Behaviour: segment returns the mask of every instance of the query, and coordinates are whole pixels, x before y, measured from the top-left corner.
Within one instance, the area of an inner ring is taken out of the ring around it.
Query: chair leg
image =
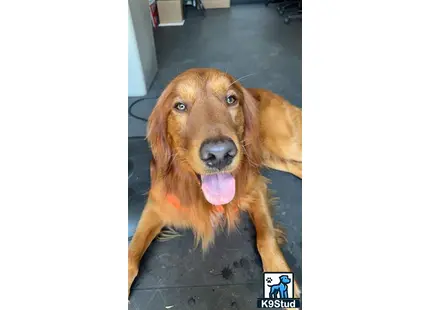
[[[202,11],[203,16],[205,17],[206,10],[201,0],[196,0],[196,6],[198,10]]]
[[[302,19],[302,12],[300,9],[297,13],[288,15],[284,20],[285,25],[286,24],[289,24],[290,21],[294,19]]]

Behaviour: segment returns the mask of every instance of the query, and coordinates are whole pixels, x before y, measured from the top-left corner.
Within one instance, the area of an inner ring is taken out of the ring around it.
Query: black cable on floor
[[[132,118],[138,119],[145,122],[148,122],[148,119],[135,115],[132,111],[133,106],[142,101],[147,100],[156,100],[159,98],[157,97],[153,98],[142,98],[138,99],[131,104],[128,109],[128,112],[129,116],[134,117]]]
[[[156,100],[159,98],[155,97],[157,98],[140,98],[136,100],[129,106],[128,111],[128,115],[136,119],[146,122],[148,122],[148,119],[135,115],[132,111],[133,106],[142,101],[147,100]],[[131,241],[134,235],[134,232],[133,235],[129,237],[128,236],[128,241]],[[138,138],[146,138],[142,136]],[[137,137],[132,137],[135,138]]]

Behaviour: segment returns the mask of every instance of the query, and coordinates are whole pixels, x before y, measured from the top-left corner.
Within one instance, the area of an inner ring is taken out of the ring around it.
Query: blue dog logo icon
[[[301,305],[300,298],[294,298],[294,292],[295,276],[293,272],[283,271],[278,272],[263,272],[263,291],[264,293],[263,298],[257,298],[257,308],[272,309],[285,309],[289,308],[294,309],[301,309]]]
[[[280,281],[278,284],[274,284],[274,285],[267,284],[270,288],[269,298],[278,298],[285,299],[289,298],[288,295],[288,284],[291,283],[291,279],[286,275],[282,275],[279,277]],[[271,282],[271,278],[268,278],[267,281],[269,283]]]

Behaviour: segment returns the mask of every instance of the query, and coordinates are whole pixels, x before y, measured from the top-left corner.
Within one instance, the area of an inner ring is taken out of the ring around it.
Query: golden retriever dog
[[[260,168],[264,166],[288,172],[302,179],[302,113],[300,109],[290,104],[283,98],[267,90],[261,89],[246,89],[236,80],[228,74],[215,69],[191,69],[177,76],[163,91],[149,119],[147,136],[153,155],[151,163],[151,186],[147,202],[128,250],[128,284],[129,290],[138,272],[140,261],[151,242],[161,231],[163,227],[190,228],[194,231],[196,244],[200,243],[205,252],[214,240],[217,230],[225,226],[231,231],[237,227],[241,212],[248,212],[255,227],[257,248],[262,260],[264,272],[286,272],[291,271],[278,245],[279,230],[274,227],[268,195],[267,181],[260,173]],[[300,298],[299,286],[295,283],[295,297]]]

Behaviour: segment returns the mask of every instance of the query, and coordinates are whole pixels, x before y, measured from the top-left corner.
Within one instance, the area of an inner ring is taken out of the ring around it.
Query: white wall
[[[128,24],[128,97],[137,96],[142,96],[146,95],[147,91],[146,85],[141,62],[133,25],[129,9]]]
[[[143,96],[147,91],[156,75],[158,69],[157,64],[155,45],[148,0],[129,0],[129,96]],[[143,74],[143,80],[141,77]]]

